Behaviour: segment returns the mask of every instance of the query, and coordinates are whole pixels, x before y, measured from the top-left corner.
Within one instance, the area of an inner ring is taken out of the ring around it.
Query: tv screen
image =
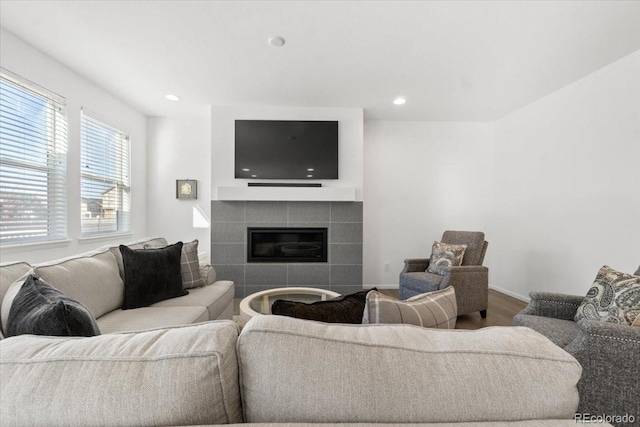
[[[338,121],[284,121],[262,120],[235,120],[235,178],[256,179],[281,179],[314,180],[338,179]]]

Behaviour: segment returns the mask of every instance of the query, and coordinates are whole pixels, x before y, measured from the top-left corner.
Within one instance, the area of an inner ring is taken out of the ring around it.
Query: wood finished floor
[[[522,310],[527,304],[519,300],[493,290],[489,290],[489,297],[487,314],[487,318],[483,319],[479,313],[475,313],[459,316],[456,323],[456,329],[478,329],[490,326],[512,326],[512,322],[513,316]],[[398,289],[383,289],[379,292],[398,298]],[[240,298],[234,298],[234,314],[238,316]]]

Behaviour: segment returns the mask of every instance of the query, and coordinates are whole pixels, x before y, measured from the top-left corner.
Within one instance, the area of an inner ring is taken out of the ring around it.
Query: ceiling
[[[493,121],[640,49],[640,1],[216,1],[0,1],[0,25],[150,116],[182,116],[208,111],[208,105],[244,105],[364,108],[366,119],[396,120]],[[267,38],[278,35],[287,41],[280,49],[269,45]],[[408,102],[402,106],[392,105],[393,98],[404,95]],[[179,94],[181,102],[166,101],[165,94]]]

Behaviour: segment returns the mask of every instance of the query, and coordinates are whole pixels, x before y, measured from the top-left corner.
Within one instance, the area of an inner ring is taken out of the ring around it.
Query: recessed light
[[[312,174],[308,174],[307,177],[308,178],[310,178],[314,176]]]
[[[273,36],[268,39],[268,42],[271,46],[276,47],[281,47],[285,44],[285,40],[282,37],[278,36]]]
[[[308,168],[307,171],[312,172],[314,171],[314,168]]]
[[[394,98],[393,104],[398,105],[402,105],[406,103],[407,99],[403,97],[399,97],[395,99]]]
[[[173,101],[179,101],[180,99],[180,97],[176,95],[170,94],[169,94],[165,96],[166,98],[167,99]]]
[[[244,168],[241,170],[246,172],[250,171],[250,169],[246,168]]]
[[[255,178],[258,176],[254,174],[252,175],[251,176],[251,177]]]

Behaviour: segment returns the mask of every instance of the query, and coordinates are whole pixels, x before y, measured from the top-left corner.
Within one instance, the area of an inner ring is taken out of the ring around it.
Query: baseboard
[[[517,299],[524,302],[529,303],[531,298],[520,295],[508,290],[498,287],[494,285],[489,285],[489,289],[491,289],[501,293]]]
[[[363,285],[363,289],[370,289],[374,287],[375,287],[378,289],[399,289],[399,285],[397,284],[384,284],[368,285],[364,284],[366,285]]]

